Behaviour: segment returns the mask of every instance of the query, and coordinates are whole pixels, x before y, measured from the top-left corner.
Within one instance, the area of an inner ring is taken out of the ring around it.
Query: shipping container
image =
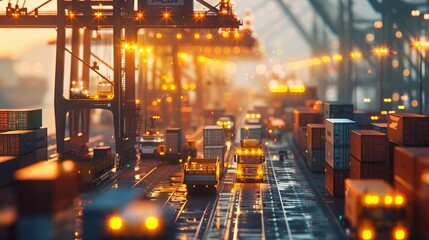
[[[415,177],[416,185],[416,189],[419,190],[425,190],[429,192],[429,156],[425,156],[423,157],[417,157],[417,161],[416,159],[417,165],[416,167],[417,173]]]
[[[203,130],[203,146],[215,146],[224,145],[224,136],[225,136],[223,127],[215,125],[211,125],[209,126],[205,126]]]
[[[36,132],[36,148],[47,147],[48,143],[48,138],[47,129],[45,126],[44,128],[40,128],[35,130]]]
[[[298,108],[294,110],[294,124],[300,127],[306,127],[307,124],[318,123],[322,123],[322,115],[316,111],[310,108]]]
[[[325,147],[325,160],[328,164],[329,165],[335,169],[349,169],[350,165],[350,148],[347,146],[334,146],[328,142],[326,142]]]
[[[183,141],[182,130],[179,128],[168,128],[167,130],[166,128],[165,138],[167,150],[168,155],[169,154],[177,154],[182,152],[183,146]]]
[[[39,149],[36,150],[36,151],[25,154],[26,155],[17,156],[18,165],[18,169],[20,169],[28,166],[41,161],[42,160],[38,159],[38,151],[40,155]],[[41,148],[42,150],[44,149],[42,148]],[[47,159],[42,159],[45,160]]]
[[[307,124],[306,135],[306,143],[308,146],[314,150],[319,149],[324,149],[325,147],[325,124]]]
[[[387,140],[387,135],[374,130],[351,130],[350,137],[350,154],[360,161],[387,162],[387,151],[388,153],[387,145],[388,141]]]
[[[56,162],[47,164],[42,162],[31,165],[15,172],[17,199],[18,210],[20,214],[51,214],[67,207],[72,203],[78,192],[78,180],[73,161],[66,161],[61,163]]]
[[[382,133],[387,134],[388,124],[386,123],[371,123],[370,126],[371,129]]]
[[[294,124],[293,131],[293,136],[295,141],[301,150],[301,151],[305,151],[306,141],[306,127],[299,127],[295,125]]]
[[[17,131],[12,131],[0,133],[0,155],[7,156],[5,155],[15,156],[25,154],[36,150],[36,131],[32,130],[15,130]]]
[[[0,130],[27,130],[40,128],[42,124],[42,109],[0,109],[1,114],[0,115]],[[7,121],[7,129],[5,129],[5,122],[3,121]],[[7,113],[7,118],[6,115],[6,111]]]
[[[261,139],[262,137],[262,129],[261,125],[245,125],[245,126],[240,128],[240,138],[243,139],[247,138],[254,139]]]
[[[36,149],[36,157],[37,161],[44,161],[49,160],[48,152],[47,147],[44,147]]]
[[[356,158],[354,156],[350,156],[350,178],[353,179],[382,179],[386,181],[388,181],[389,177],[388,176],[388,169],[387,162],[370,162],[360,161]]]
[[[370,127],[370,121],[371,123],[370,115],[368,112],[360,110],[355,110],[353,113],[353,120],[358,124],[358,128],[361,129],[369,129]]]
[[[394,174],[395,184],[399,182],[412,193],[420,181],[417,168],[418,163],[417,158],[425,158],[429,157],[429,147],[396,147],[394,153]]]
[[[224,145],[219,145],[221,146],[204,146],[203,149],[203,157],[206,158],[219,158],[221,164],[225,165],[223,166],[225,167],[226,162],[224,161],[225,151],[226,149]]]
[[[14,179],[13,174],[19,167],[19,162],[16,156],[0,156],[0,173],[1,171],[0,178],[0,187],[4,187],[4,186],[12,183]]]
[[[0,109],[0,131],[7,131],[9,130],[8,125],[8,110],[2,109]]]
[[[325,120],[331,118],[340,118],[353,119],[353,113],[354,109],[353,104],[349,104],[334,102],[325,102],[323,106],[324,118]]]
[[[344,182],[346,178],[349,178],[349,170],[334,170],[329,164],[325,164],[325,186],[327,190],[327,191],[331,196],[338,197],[343,197],[344,195],[344,186],[345,188]]]
[[[349,146],[350,144],[350,131],[352,130],[356,130],[358,126],[357,125],[355,121],[349,119],[337,118],[334,118],[330,119],[326,119],[326,124],[325,135],[326,141],[335,146]]]
[[[306,146],[306,161],[307,165],[312,172],[324,172],[325,158],[325,150],[323,149],[313,149],[309,146]]]
[[[345,179],[345,217],[350,223],[352,231],[359,235],[358,239],[366,239],[361,236],[363,231],[371,232],[371,235],[376,239],[392,239],[392,236],[397,236],[396,231],[403,230],[408,237],[408,231],[404,224],[405,217],[404,213],[405,209],[405,203],[404,196],[397,192],[383,180],[375,179],[367,179],[363,180],[353,179]]]
[[[183,16],[187,15],[189,16],[193,16],[193,0],[185,0],[165,1],[167,0],[159,1],[161,0],[155,1],[139,0],[138,3],[138,7],[140,12],[144,12],[146,16],[147,15],[153,15],[162,16],[163,13],[167,11],[168,12],[175,15]]]
[[[404,145],[413,146],[420,146],[429,145],[429,117],[422,115],[410,113],[396,113],[388,115],[388,137],[393,140]]]
[[[94,159],[99,158],[111,156],[112,152],[111,146],[98,146],[93,148],[93,153]]]
[[[286,126],[285,126],[287,130],[292,130],[293,126],[294,116],[294,108],[290,107],[286,107],[284,111],[283,118],[285,120]]]

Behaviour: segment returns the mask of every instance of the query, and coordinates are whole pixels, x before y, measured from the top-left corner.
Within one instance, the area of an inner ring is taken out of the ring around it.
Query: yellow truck
[[[219,158],[189,158],[185,163],[183,170],[184,170],[184,178],[183,183],[187,184],[187,188],[190,189],[199,187],[203,187],[210,188],[208,187],[216,188],[220,181],[223,166],[220,162]]]
[[[406,200],[404,196],[393,189],[389,184],[382,180],[378,179],[345,179],[345,216],[350,224],[354,239],[397,239],[395,240],[409,239],[406,218]]]
[[[237,150],[236,155],[234,155],[234,162],[237,163],[236,176],[237,182],[246,181],[245,180],[262,182],[264,173],[263,164],[265,161],[265,157],[263,151],[262,146],[259,139],[242,139],[240,143],[240,149]]]

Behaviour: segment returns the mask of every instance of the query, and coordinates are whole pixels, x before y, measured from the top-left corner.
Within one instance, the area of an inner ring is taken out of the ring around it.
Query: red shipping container
[[[325,186],[328,192],[331,196],[338,197],[342,197],[344,196],[345,186],[344,182],[346,178],[349,178],[350,174],[350,170],[334,170],[329,164],[325,164]]]
[[[389,115],[388,120],[388,137],[393,140],[404,145],[415,146],[420,146],[429,145],[429,117],[422,115],[410,113],[397,113]]]
[[[307,124],[316,123],[322,123],[322,115],[316,111],[312,109],[306,108],[302,108],[300,109],[295,109],[294,112],[294,124],[300,127],[306,127]]]
[[[36,148],[36,134],[35,130],[17,130],[15,131],[11,131],[0,133],[0,155],[6,155],[15,156],[25,154],[35,150]]]
[[[8,129],[8,111],[6,110],[0,110],[0,131],[7,131]]]
[[[301,149],[301,151],[305,151],[306,141],[305,135],[306,133],[306,127],[299,127],[295,125],[293,127],[293,136],[296,142]]]
[[[309,147],[315,150],[316,149],[324,149],[325,147],[325,124],[307,124],[306,137],[306,142]]]
[[[374,130],[351,130],[350,135],[350,154],[356,158],[361,161],[386,162],[387,158],[387,135]]]
[[[410,191],[413,192],[417,184],[416,179],[417,181],[417,157],[429,157],[429,147],[396,147],[394,154],[394,174],[395,184],[398,182]]]
[[[388,180],[388,167],[386,162],[368,162],[360,161],[354,157],[350,155],[350,178],[353,179],[379,179]]]

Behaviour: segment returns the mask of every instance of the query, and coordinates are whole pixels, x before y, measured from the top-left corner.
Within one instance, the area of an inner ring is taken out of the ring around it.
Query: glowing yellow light
[[[114,216],[115,217],[111,217],[109,221],[109,227],[113,230],[118,230],[122,228],[123,224],[122,219],[120,217]]]
[[[362,100],[366,103],[367,103],[371,102],[371,98],[365,98]]]
[[[157,33],[156,36],[156,38],[160,39],[161,37],[162,39],[162,34],[161,33]]]
[[[396,195],[398,196],[395,196],[395,204],[398,205],[403,205],[404,203],[404,197],[400,195]]]
[[[167,90],[168,88],[168,86],[164,84],[162,87],[163,90]]]
[[[395,228],[395,239],[400,240],[402,240],[406,238],[406,230],[401,228],[397,228],[396,230]]]
[[[211,38],[212,40],[213,35],[210,33],[209,32],[206,36],[206,38],[210,40]]]
[[[242,170],[241,169],[237,169],[236,174],[238,175],[242,175]]]
[[[196,39],[200,39],[200,34],[196,33],[194,35],[195,40]]]
[[[372,197],[369,195],[368,194],[365,198],[365,203],[368,204],[372,204]]]
[[[390,50],[388,48],[384,47],[377,47],[373,49],[373,53],[378,56],[385,56],[389,54]]]
[[[174,91],[176,88],[176,86],[175,85],[171,85],[170,88],[170,90]]]
[[[159,224],[159,221],[157,217],[151,216],[152,217],[148,217],[145,221],[145,224],[146,228],[150,230],[154,230],[154,229],[158,228]]]
[[[398,105],[398,109],[403,110],[405,109],[405,106],[403,105]]]
[[[99,12],[95,12],[95,16],[98,18],[100,18],[102,16],[102,12],[98,11]]]
[[[156,101],[152,101],[152,105],[155,106],[159,103]]]
[[[362,53],[358,51],[353,51],[355,52],[351,52],[350,55],[353,59],[360,59],[362,57]]]
[[[170,17],[170,13],[169,12],[165,12],[163,15],[164,18],[169,18]]]
[[[172,96],[171,98],[170,96],[166,98],[166,101],[169,103],[171,103],[173,99],[172,100]]]
[[[373,234],[371,230],[367,229],[366,229],[364,230],[363,230],[361,235],[362,237],[362,239],[367,240],[369,240],[373,238]]]
[[[139,12],[137,15],[137,19],[139,19],[143,17],[143,13]]]
[[[191,83],[190,85],[190,89],[193,90],[196,88],[196,84],[195,83]]]
[[[240,37],[240,33],[239,32],[235,32],[234,35],[235,38],[239,38]]]
[[[263,173],[263,171],[259,169],[258,168],[257,173],[258,175],[262,175]]]
[[[393,203],[393,199],[392,196],[385,196],[384,201],[385,204],[387,205],[391,205]]]
[[[226,32],[226,31],[222,33],[222,36],[225,38],[229,37],[229,32]]]
[[[341,61],[343,59],[342,55],[338,54],[336,55],[334,55],[333,59],[337,61]]]
[[[176,36],[177,39],[182,39],[182,34],[181,33],[177,33]]]

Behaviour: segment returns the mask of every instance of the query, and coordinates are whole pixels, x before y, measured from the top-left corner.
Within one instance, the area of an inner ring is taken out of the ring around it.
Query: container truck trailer
[[[223,169],[223,165],[218,158],[188,158],[185,164],[184,169],[184,178],[183,183],[187,185],[188,190],[198,187],[203,187],[210,188],[208,187],[216,188],[220,181],[221,176]]]
[[[234,155],[234,162],[237,163],[236,174],[236,178],[238,182],[245,181],[245,180],[263,182],[263,172],[264,174],[263,165],[264,161],[265,163],[265,158],[260,140],[258,139],[242,139],[240,143],[240,149],[238,149],[236,155]]]

